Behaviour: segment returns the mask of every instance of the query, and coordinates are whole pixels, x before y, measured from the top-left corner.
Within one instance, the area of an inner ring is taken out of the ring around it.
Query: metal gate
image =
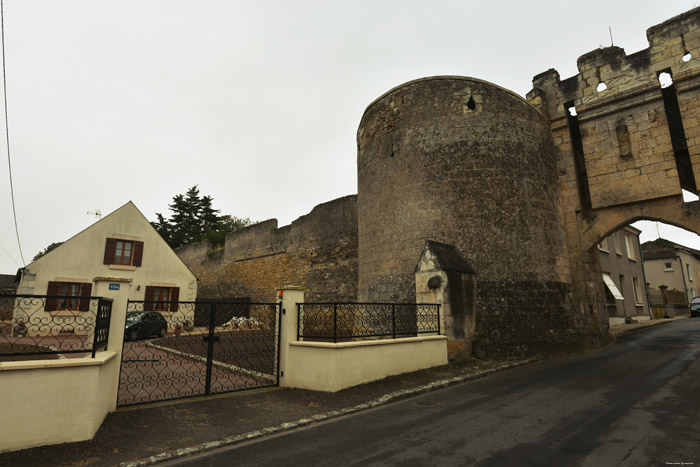
[[[128,301],[117,405],[122,406],[279,385],[279,337],[281,305],[277,303]]]

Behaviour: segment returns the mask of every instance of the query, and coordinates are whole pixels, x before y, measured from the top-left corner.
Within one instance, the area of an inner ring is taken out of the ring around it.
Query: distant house
[[[183,300],[194,301],[197,293],[197,278],[166,243],[131,201],[122,206],[19,271],[18,294],[46,295],[61,298],[47,298],[43,310],[33,312],[32,319],[38,320],[42,317],[36,313],[44,313],[46,318],[64,315],[69,317],[87,311],[90,305],[88,300],[80,300],[80,297],[94,296],[96,291],[127,289],[128,299],[156,301],[148,308],[168,313],[171,306],[165,302]]]
[[[0,274],[0,294],[12,294],[16,293],[17,284],[16,281],[16,275]]]
[[[16,293],[17,284],[15,281],[17,276],[13,275],[0,274],[0,295],[11,295]],[[12,319],[14,304],[14,300],[7,298],[0,298],[0,322],[10,320]]]
[[[646,291],[642,258],[639,240],[640,231],[631,226],[627,226],[605,238],[598,246],[600,264],[610,325],[621,324],[631,320],[650,320],[648,297]]]
[[[651,288],[662,290],[667,296],[666,300],[668,304],[668,293],[683,292],[682,298],[686,305],[694,297],[699,295],[698,280],[700,276],[700,251],[663,239],[658,239],[653,241],[645,242],[642,246],[646,279]]]

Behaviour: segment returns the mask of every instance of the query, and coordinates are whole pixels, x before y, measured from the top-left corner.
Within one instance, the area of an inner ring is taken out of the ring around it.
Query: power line
[[[22,263],[26,266],[22,251],[18,227],[15,203],[12,174],[10,151],[9,132],[8,113],[7,94],[6,75],[5,39],[4,26],[4,1],[0,0],[0,29],[1,35],[2,57],[3,92],[4,98],[5,127],[9,175],[10,188],[14,222],[18,246]]]
[[[19,264],[10,254],[4,247],[1,243],[0,246],[0,247],[12,261],[16,264],[18,268],[22,268],[21,267]]]

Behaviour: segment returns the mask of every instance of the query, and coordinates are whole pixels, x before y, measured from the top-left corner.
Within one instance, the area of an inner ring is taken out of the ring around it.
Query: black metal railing
[[[390,303],[339,303],[297,303],[298,322],[297,340],[314,340],[335,342],[365,339],[411,337],[423,334],[440,334],[440,304]]]
[[[112,304],[111,300],[100,297],[76,297],[29,295],[0,295],[0,361],[26,360],[40,357],[44,359],[54,359],[63,354],[91,353],[94,358],[96,351],[107,347],[108,343]]]

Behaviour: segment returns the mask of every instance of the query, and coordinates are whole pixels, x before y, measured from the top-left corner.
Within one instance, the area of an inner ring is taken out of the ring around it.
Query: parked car
[[[125,335],[125,339],[131,341],[156,335],[163,338],[167,333],[168,325],[164,317],[159,313],[152,311],[141,311],[139,312],[128,312],[126,318]]]
[[[696,316],[700,316],[700,297],[695,297],[691,300],[690,307],[690,315],[691,317]]]

